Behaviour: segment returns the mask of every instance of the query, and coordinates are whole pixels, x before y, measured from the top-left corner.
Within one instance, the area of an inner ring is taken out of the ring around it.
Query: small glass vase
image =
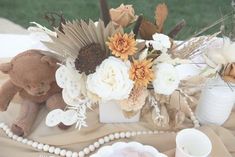
[[[197,106],[196,111],[195,113],[198,119],[201,124],[210,124],[223,125],[225,122],[229,117],[233,108],[235,101],[235,85],[233,84],[224,82],[219,76],[218,78],[212,79],[207,82],[206,85],[202,91],[201,96],[199,100],[199,104]]]
[[[101,123],[131,123],[138,122],[140,118],[140,110],[137,114],[130,118],[125,117],[124,113],[123,112],[120,107],[120,106],[117,101],[112,100],[110,101],[101,101],[99,104],[99,118]]]

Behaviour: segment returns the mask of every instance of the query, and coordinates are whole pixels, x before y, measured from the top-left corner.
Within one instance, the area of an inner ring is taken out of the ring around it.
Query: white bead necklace
[[[97,141],[81,150],[80,152],[75,152],[57,147],[37,142],[26,138],[20,137],[16,135],[13,134],[10,129],[6,124],[2,123],[0,123],[0,129],[1,129],[6,133],[8,137],[14,140],[23,144],[28,145],[38,150],[57,155],[64,157],[84,157],[95,151],[97,149],[106,143],[108,143],[115,140],[133,137],[143,135],[150,135],[168,133],[176,133],[173,131],[135,131],[119,132],[113,133],[98,139]],[[190,107],[189,106],[191,121],[192,119],[195,128],[200,127],[199,122],[192,111]]]

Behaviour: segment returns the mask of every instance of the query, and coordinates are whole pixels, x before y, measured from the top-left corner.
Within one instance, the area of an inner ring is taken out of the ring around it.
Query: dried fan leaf
[[[152,23],[149,21],[145,19],[142,19],[142,21],[139,29],[141,38],[145,40],[152,40],[152,35],[156,33],[157,31],[158,33],[158,30],[156,26]]]
[[[92,37],[96,44],[97,42],[98,44],[98,38],[96,34],[96,28],[95,23],[91,20],[89,20],[89,30],[92,35]]]
[[[168,9],[166,4],[164,3],[160,4],[158,4],[156,8],[155,14],[155,18],[158,31],[159,32],[163,32],[163,27],[166,19],[168,15]]]
[[[55,29],[56,37],[52,36],[51,37],[52,42],[42,42],[50,49],[51,49],[54,54],[62,58],[71,57],[80,61],[79,63],[81,64],[79,67],[81,72],[85,72],[89,73],[93,71],[103,60],[107,55],[109,51],[106,44],[107,38],[116,32],[123,32],[123,29],[115,28],[112,23],[108,24],[105,28],[104,23],[101,19],[97,23],[97,27],[94,22],[90,20],[87,24],[84,20],[75,20],[71,22],[68,22],[62,25],[64,33],[61,32],[57,29]],[[82,67],[89,67],[88,64],[92,67],[88,70]],[[96,52],[97,56],[92,53]]]

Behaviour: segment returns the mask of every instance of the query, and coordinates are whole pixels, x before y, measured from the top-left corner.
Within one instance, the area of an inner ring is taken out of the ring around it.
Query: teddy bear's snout
[[[41,96],[46,94],[50,88],[50,86],[29,86],[31,87],[27,89],[29,90],[27,90],[29,94],[31,94],[37,96]]]

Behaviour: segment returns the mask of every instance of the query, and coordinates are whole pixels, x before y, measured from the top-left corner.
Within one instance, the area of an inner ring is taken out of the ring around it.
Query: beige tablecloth
[[[32,133],[28,138],[46,144],[52,145],[79,152],[83,148],[95,142],[99,138],[114,132],[126,131],[152,130],[156,129],[152,122],[150,118],[150,114],[146,114],[139,123],[131,124],[99,124],[98,117],[97,108],[93,111],[89,111],[88,118],[88,125],[90,126],[79,131],[73,128],[73,127],[66,131],[62,131],[56,128],[49,128],[45,126],[45,118],[48,111],[44,107],[41,111],[33,128]],[[224,125],[223,127],[217,126],[203,126],[198,128],[208,135],[211,140],[213,144],[213,148],[211,157],[230,157],[235,156],[235,109],[229,119]],[[51,155],[44,152],[37,151],[31,147],[14,141],[8,138],[4,132],[0,129],[0,157],[50,157]],[[142,135],[137,137],[133,137],[129,139],[122,139],[119,141],[136,141],[156,147],[160,151],[166,154],[170,157],[174,157],[175,147],[175,133],[166,133],[159,135]],[[16,98],[15,103],[11,103],[9,108],[7,112],[0,113],[0,122],[4,122],[10,126],[17,115],[19,109],[19,105]],[[183,127],[192,127],[192,123],[190,120],[186,119]],[[7,79],[7,75],[0,74],[0,84]]]

